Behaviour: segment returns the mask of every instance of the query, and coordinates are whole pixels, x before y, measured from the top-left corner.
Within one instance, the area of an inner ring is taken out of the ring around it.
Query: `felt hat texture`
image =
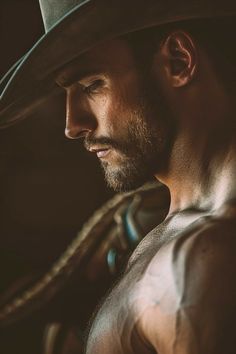
[[[236,15],[236,4],[235,0],[136,0],[40,0],[40,6],[45,28],[45,33],[33,47],[9,71],[3,78],[0,83],[0,129],[25,118],[31,113],[33,109],[47,97],[60,91],[54,80],[56,72],[71,61],[94,46],[106,40],[134,31],[184,20],[228,16]]]

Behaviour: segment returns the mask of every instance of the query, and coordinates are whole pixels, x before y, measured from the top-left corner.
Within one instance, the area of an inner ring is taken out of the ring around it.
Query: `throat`
[[[169,189],[171,197],[171,201],[169,213],[170,214],[189,209],[193,209],[201,211],[213,211],[222,207],[230,200],[236,199],[236,186],[235,182],[236,172],[236,149],[233,145],[227,152],[210,155],[207,149],[203,149],[201,153],[192,153],[185,156],[182,152],[172,161],[167,175],[162,179],[157,176]]]

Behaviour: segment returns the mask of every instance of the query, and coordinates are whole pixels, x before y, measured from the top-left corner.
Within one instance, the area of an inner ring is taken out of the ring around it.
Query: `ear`
[[[168,36],[163,42],[160,51],[160,55],[162,56],[165,72],[170,83],[174,87],[182,87],[188,84],[193,79],[196,72],[197,64],[197,51],[194,43],[191,38],[186,32],[182,31],[175,31]]]

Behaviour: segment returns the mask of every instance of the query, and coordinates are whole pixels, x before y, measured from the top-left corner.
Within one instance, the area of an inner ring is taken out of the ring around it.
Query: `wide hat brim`
[[[236,5],[235,1],[203,0],[193,1],[148,0],[144,1],[132,0],[88,0],[83,2],[68,13],[49,30],[34,46],[5,76],[0,83],[1,94],[0,103],[0,127],[6,127],[28,116],[36,106],[49,96],[62,90],[55,83],[55,73],[62,67],[97,44],[120,35],[150,27],[191,19],[231,16],[236,14]]]

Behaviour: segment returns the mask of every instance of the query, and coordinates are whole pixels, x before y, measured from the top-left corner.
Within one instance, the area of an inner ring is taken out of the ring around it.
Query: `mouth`
[[[96,153],[97,157],[100,158],[104,158],[109,154],[110,150],[110,148],[105,148],[95,147],[91,147],[93,148],[89,148],[89,151],[93,153]]]

